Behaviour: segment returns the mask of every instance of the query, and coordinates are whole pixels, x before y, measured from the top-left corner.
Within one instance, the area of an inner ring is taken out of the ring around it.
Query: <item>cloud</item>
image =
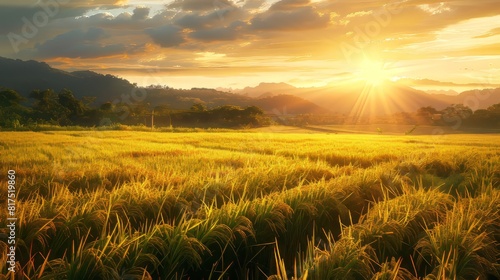
[[[194,11],[198,12],[203,11],[217,10],[226,9],[230,7],[236,8],[232,1],[226,0],[206,0],[202,1],[198,0],[175,0],[174,2],[168,5],[168,9],[179,9],[185,11]]]
[[[54,21],[55,19],[72,17],[73,18],[82,14],[86,11],[86,8],[82,8],[64,9],[59,6],[46,11],[42,7],[36,6],[7,6],[3,4],[0,4],[0,34],[6,34],[11,32],[16,33],[21,33],[22,28],[26,25],[26,20],[32,23],[35,22]]]
[[[133,12],[132,19],[137,20],[143,20],[147,19],[150,12],[150,8],[146,7],[136,7]]]
[[[329,15],[321,15],[312,7],[307,6],[288,11],[270,11],[258,15],[252,19],[251,24],[254,29],[259,30],[279,30],[283,31],[302,30],[323,28],[329,25]]]
[[[192,38],[201,41],[209,42],[214,41],[230,41],[235,40],[244,36],[243,28],[246,27],[246,23],[240,21],[236,21],[227,27],[214,28],[205,30],[200,30],[192,32],[188,35]]]
[[[100,42],[103,39],[107,38],[108,36],[102,29],[92,28],[87,31],[84,31],[80,29],[70,31],[57,36],[43,43],[36,46],[39,55],[46,58],[57,57],[80,58],[87,58],[104,57],[123,53],[127,50],[124,44],[109,44],[107,45]]]
[[[220,9],[212,12],[194,13],[183,13],[177,16],[173,22],[173,24],[186,28],[197,30],[202,29],[217,27],[227,26],[236,21],[244,21],[250,16],[247,12],[241,8],[231,8]]]
[[[62,5],[83,6],[87,6],[91,8],[105,5],[109,6],[116,5],[120,5],[125,1],[119,0],[55,0],[58,4]],[[30,6],[44,4],[51,2],[53,0],[2,0],[2,5],[13,6]]]
[[[228,67],[223,73],[231,73],[231,67],[256,67],[262,65],[279,68],[296,58],[303,65],[310,65],[317,70],[319,66],[316,62],[330,60],[345,64],[345,55],[340,46],[346,43],[360,53],[379,55],[382,59],[407,60],[448,56],[453,57],[472,55],[494,56],[500,54],[498,46],[500,31],[494,20],[487,22],[490,17],[500,15],[498,0],[401,0],[391,1],[369,0],[194,0],[69,0],[67,4],[61,5],[48,24],[38,30],[37,34],[19,46],[21,52],[12,54],[16,58],[47,58],[51,61],[60,61],[79,63],[79,67],[92,60],[93,65],[108,63],[112,66],[156,67],[175,61],[170,67],[176,71],[194,72],[197,67],[203,67],[194,54],[204,52],[225,53],[224,63],[218,60],[212,63]],[[13,32],[20,34],[25,23],[22,18],[32,21],[36,12],[44,12],[50,2],[61,0],[0,0],[0,55],[11,55],[12,48],[6,34]],[[465,23],[471,19],[484,19],[468,32],[456,31],[456,25]],[[117,62],[115,55],[122,55]]]
[[[230,10],[221,10],[216,12],[201,15],[203,14],[194,13],[184,14],[178,17],[173,23],[177,25],[185,28],[196,29],[203,29],[214,25],[221,22],[224,18],[226,16],[232,11]]]
[[[430,79],[419,79],[407,78],[403,78],[398,80],[398,83],[403,83],[412,86],[431,86],[452,87],[483,87],[486,85],[493,87],[500,87],[500,84],[496,84],[474,83],[459,83],[443,81],[439,81]]]
[[[348,15],[353,14],[359,15],[359,12],[372,12],[372,14],[379,14],[388,11],[391,15],[391,19],[388,26],[384,26],[383,32],[389,32],[411,34],[434,32],[446,27],[469,19],[494,16],[500,14],[500,5],[498,5],[498,0],[479,0],[475,1],[459,0],[409,0],[385,1],[361,1],[339,0],[327,0],[315,4],[318,11],[325,13],[334,12],[340,16],[340,19],[346,20]],[[361,16],[345,21],[352,27],[366,24],[370,18],[365,16]]]
[[[484,34],[473,37],[474,38],[486,38],[498,35],[500,35],[500,27],[498,28],[496,28],[492,29],[488,32]]]
[[[176,24],[183,27],[193,29],[201,29],[206,27],[210,25],[213,20],[216,20],[216,18],[212,18],[209,16],[204,16],[197,14],[188,14],[182,16],[175,21],[175,25]]]
[[[492,43],[494,44],[481,45],[473,46],[463,50],[459,50],[455,52],[454,52],[449,53],[455,56],[466,56],[470,55],[483,56],[499,56],[500,54],[500,43]]]
[[[288,11],[293,10],[300,7],[306,6],[310,4],[310,0],[282,0],[278,2],[277,2],[271,6],[269,10],[272,11]]]
[[[264,0],[246,0],[244,3],[243,9],[250,10],[257,10],[263,6],[266,1]]]
[[[171,25],[166,25],[154,28],[146,29],[146,33],[150,35],[154,42],[159,45],[165,48],[178,46],[186,41],[183,35],[182,31],[183,29],[179,27]]]
[[[417,8],[423,10],[426,14],[418,16],[424,23],[428,30],[440,30],[441,28],[467,20],[475,18],[488,17],[498,15],[500,12],[500,7],[497,0],[478,0],[473,2],[464,0],[449,0],[447,1],[409,1],[408,5],[415,4],[412,8]],[[409,9],[408,13],[412,11]]]

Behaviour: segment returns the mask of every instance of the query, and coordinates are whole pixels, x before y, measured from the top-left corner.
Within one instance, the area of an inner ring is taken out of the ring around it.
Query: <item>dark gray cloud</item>
[[[70,31],[57,36],[43,43],[36,46],[39,56],[46,58],[57,57],[80,58],[93,58],[114,55],[123,53],[127,50],[124,44],[105,44],[100,41],[108,37],[108,35],[104,30],[96,28],[92,28],[87,31],[79,29]]]
[[[137,20],[144,20],[148,18],[150,12],[150,8],[146,7],[136,7],[133,12],[132,19]]]
[[[42,25],[36,23],[42,23],[46,22],[44,26],[48,23],[57,19],[64,18],[73,18],[81,15],[86,12],[88,8],[78,7],[70,9],[66,9],[59,5],[55,6],[7,6],[0,3],[0,34],[17,33],[21,33],[23,28],[26,24],[28,22],[37,26],[38,27]]]
[[[32,23],[43,22],[45,17],[50,21],[65,18],[74,18],[82,15],[88,11],[96,8],[105,9],[118,8],[120,0],[2,0],[0,3],[0,34],[5,34],[10,32],[19,33],[25,24],[26,20]]]
[[[173,47],[178,46],[186,41],[184,37],[182,32],[182,28],[176,26],[170,25],[166,25],[154,28],[146,29],[146,33],[149,34],[153,41],[157,44],[163,47]]]
[[[226,9],[231,7],[235,8],[233,2],[226,0],[175,0],[174,2],[168,5],[168,8],[173,9],[179,9],[185,11],[197,11],[195,12],[206,11]]]
[[[383,42],[387,38],[395,39],[382,44],[396,48],[434,39],[435,32],[445,27],[469,19],[500,14],[499,0],[419,0],[391,1],[365,0],[326,0],[322,1],[300,0],[282,0],[274,3],[266,10],[259,9],[270,2],[263,0],[173,0],[162,10],[153,14],[151,8],[123,6],[128,1],[108,0],[0,0],[0,55],[12,49],[6,35],[10,32],[21,33],[24,24],[23,17],[32,22],[33,16],[38,12],[49,14],[53,10],[55,15],[50,17],[50,23],[39,31],[34,38],[29,38],[29,43],[18,43],[20,51],[44,57],[94,57],[131,52],[137,42],[151,45],[150,51],[158,47],[179,49],[196,52],[207,51],[231,52],[231,56],[246,55],[251,52],[259,55],[266,51],[278,55],[282,53],[304,55],[310,52],[312,42],[326,53],[338,48],[337,43],[324,43],[325,36],[332,42],[347,42],[353,45],[351,38],[366,34],[371,27],[366,24],[375,22],[380,28],[376,35],[368,36],[370,40]],[[476,39],[498,35],[500,31],[493,24],[491,32],[478,33]],[[69,3],[56,7],[50,5],[56,1],[66,1]],[[390,18],[376,19],[388,9]],[[387,4],[401,3],[393,10]],[[110,10],[119,6],[128,10]],[[244,41],[248,47],[236,47]],[[91,10],[91,16],[82,16]],[[487,51],[494,52],[493,46]],[[321,50],[314,50],[316,55]]]
[[[214,27],[219,27],[229,25],[233,22],[243,20],[247,17],[247,13],[243,10],[239,8],[226,8],[211,12],[199,13],[193,13],[181,14],[174,20],[173,24],[186,28],[198,30],[199,29],[204,29]]]
[[[313,7],[305,6],[289,11],[268,11],[253,18],[251,22],[252,28],[259,30],[279,30],[284,31],[313,29],[327,27],[329,20],[329,15],[320,15]]]
[[[37,52],[36,45],[43,45],[45,40],[73,29],[77,28],[81,28],[79,17],[83,15],[90,10],[95,9],[117,8],[120,5],[118,0],[0,0],[0,55],[13,55],[17,57],[27,58],[26,54],[31,54],[27,57],[32,58],[37,56]],[[70,23],[69,25],[60,25],[61,22]]]
[[[235,40],[241,38],[245,36],[244,29],[247,25],[246,23],[240,21],[236,21],[227,27],[214,28],[205,30],[200,30],[192,32],[189,35],[190,38],[195,39],[201,41],[209,42],[216,41],[230,41]]]
[[[212,13],[207,15],[201,15],[192,13],[181,16],[176,21],[175,19],[175,24],[185,28],[196,29],[202,29],[210,26],[215,22],[219,21],[219,18],[216,13]]]

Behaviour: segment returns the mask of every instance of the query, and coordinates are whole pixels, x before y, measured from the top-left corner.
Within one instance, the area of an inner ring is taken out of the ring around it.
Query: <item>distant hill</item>
[[[377,86],[369,86],[362,82],[355,82],[332,84],[325,87],[297,88],[287,84],[282,83],[276,84],[265,84],[263,83],[256,87],[233,91],[243,95],[251,95],[258,96],[259,91],[267,96],[274,96],[282,94],[287,94],[297,96],[303,98],[328,109],[333,112],[346,114],[353,113],[361,115],[370,114],[380,115],[401,112],[413,112],[422,107],[431,106],[439,110],[443,109],[452,104],[464,104],[475,110],[480,109],[484,109],[494,104],[500,103],[500,89],[494,89],[467,91],[454,95],[442,94],[442,92],[435,94],[430,94],[399,83],[389,81]]]
[[[292,91],[292,92],[297,89],[291,85],[284,83],[261,83],[255,87],[246,87],[239,91],[240,94],[251,97],[257,97],[261,98],[268,97],[279,94],[287,94]]]
[[[335,84],[317,91],[313,96],[315,102],[321,102],[321,104],[328,104],[327,108],[342,113],[354,113],[360,115],[379,115],[390,114],[400,112],[413,112],[422,107],[431,106],[437,109],[443,109],[450,105],[446,102],[438,99],[424,92],[402,85],[388,81],[379,85],[367,85],[363,82],[356,82]],[[301,95],[304,99],[307,93]]]
[[[448,95],[455,96],[459,94],[457,91],[453,90],[425,90],[425,92],[429,94],[440,95]]]
[[[492,89],[472,90],[465,91],[455,96],[446,95],[440,94],[432,96],[443,101],[447,103],[459,104],[463,104],[475,110],[480,109],[485,109],[492,105],[500,103],[500,88]]]
[[[333,112],[320,106],[319,106],[314,103],[293,95],[276,95],[257,99],[257,106],[270,113],[279,115],[294,114],[328,114]]]
[[[211,108],[224,105],[249,106],[254,105],[260,107],[268,113],[278,114],[323,114],[332,113],[366,115],[382,115],[400,112],[413,112],[424,106],[431,106],[439,110],[453,104],[465,104],[474,110],[486,108],[494,104],[500,103],[500,88],[470,91],[465,91],[456,95],[451,95],[446,92],[437,92],[430,94],[410,87],[404,84],[387,81],[377,86],[368,86],[363,82],[337,83],[322,87],[300,88],[284,83],[262,83],[255,87],[248,87],[230,92],[221,90],[198,88],[187,90],[164,87],[154,87],[140,88],[147,93],[142,101],[151,105],[166,105],[173,109],[188,109],[195,103],[202,103]],[[64,88],[70,89],[76,97],[81,98],[85,96],[95,97],[94,105],[121,100],[123,95],[130,95],[137,90],[136,86],[130,82],[112,75],[105,75],[90,71],[82,71],[68,72],[53,68],[44,62],[15,60],[0,57],[0,87],[12,88],[28,98],[30,92],[35,89],[52,89],[59,91]]]
[[[328,110],[319,106],[314,103],[299,97],[291,95],[279,95],[260,98],[254,98],[237,94],[219,91],[214,89],[198,89],[194,88],[190,90],[172,89],[148,89],[148,102],[160,104],[168,104],[169,108],[188,109],[195,103],[200,103],[205,104],[208,108],[213,108],[224,105],[235,105],[244,107],[251,106],[256,106],[271,114],[286,114],[282,111],[286,111],[289,114],[325,114],[332,113]]]
[[[152,87],[144,88],[138,88],[127,80],[111,75],[105,75],[90,71],[82,71],[68,72],[53,68],[44,62],[15,60],[0,57],[0,87],[14,89],[27,98],[34,89],[53,89],[57,92],[65,88],[71,90],[76,97],[81,98],[86,96],[95,98],[94,105],[99,105],[106,102],[112,102],[116,100],[126,102],[131,100],[123,100],[122,95],[143,94],[135,91],[139,89],[146,93],[143,102],[153,105],[166,105],[173,109],[188,109],[195,103],[202,103],[211,108],[224,105],[249,106],[257,106],[269,113],[274,113],[277,108],[287,108],[289,114],[328,113],[329,111],[311,102],[296,96],[285,96],[265,98],[256,98],[212,89],[194,88],[190,90]]]
[[[124,93],[130,93],[135,86],[128,81],[111,75],[104,75],[89,71],[68,72],[56,69],[43,62],[15,60],[0,57],[0,86],[8,88],[14,89],[24,96],[29,96],[30,92],[36,89],[42,90],[51,88],[57,91],[66,88],[72,90],[75,96],[79,97],[88,96],[96,97],[96,103],[101,103],[119,98]]]

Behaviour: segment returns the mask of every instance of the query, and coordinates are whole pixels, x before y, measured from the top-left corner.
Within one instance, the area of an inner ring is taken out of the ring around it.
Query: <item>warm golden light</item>
[[[354,73],[354,79],[361,82],[363,87],[354,105],[349,114],[349,121],[356,123],[364,116],[375,117],[382,112],[386,114],[390,114],[390,104],[397,103],[401,106],[405,106],[402,100],[395,99],[392,86],[388,83],[396,77],[397,77],[396,68],[391,68],[387,62],[373,58],[363,57],[365,58],[357,63]]]
[[[358,78],[364,81],[369,85],[376,86],[382,85],[386,81],[392,78],[390,71],[385,67],[385,63],[383,62],[366,58],[359,64],[357,74]]]

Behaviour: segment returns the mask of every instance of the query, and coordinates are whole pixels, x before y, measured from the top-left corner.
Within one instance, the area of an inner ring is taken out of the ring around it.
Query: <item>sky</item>
[[[2,0],[0,4],[0,56],[17,59],[45,61],[53,67],[68,71],[89,70],[122,77],[140,85],[159,84],[177,88],[210,87],[238,88],[257,85],[262,82],[284,82],[299,87],[327,86],[355,79],[361,79],[375,83],[380,80],[411,81],[419,88],[451,88],[486,87],[500,84],[500,0],[452,1],[414,0],[383,1],[371,0],[107,0]]]

